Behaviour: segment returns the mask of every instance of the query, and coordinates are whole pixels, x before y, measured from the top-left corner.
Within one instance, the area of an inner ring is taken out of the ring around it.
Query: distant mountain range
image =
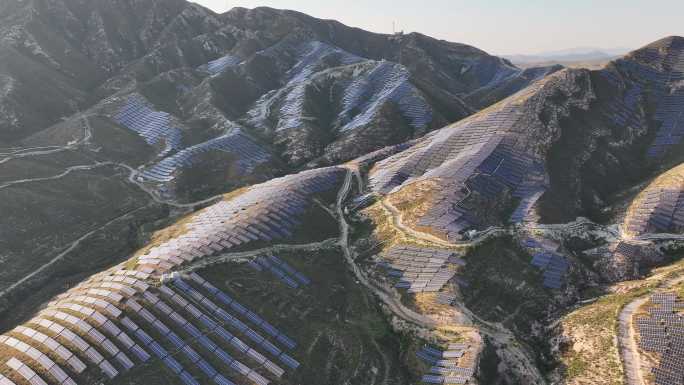
[[[628,53],[631,49],[621,48],[616,48],[610,49],[586,47],[580,47],[554,51],[549,51],[536,54],[520,54],[504,55],[504,57],[517,65],[527,66],[532,65],[538,65],[541,63],[550,64],[573,65],[583,63],[604,63]]]

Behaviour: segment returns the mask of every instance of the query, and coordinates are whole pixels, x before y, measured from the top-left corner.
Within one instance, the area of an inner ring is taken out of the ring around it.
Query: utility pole
[[[403,36],[399,37],[398,36],[398,34],[396,30],[396,25],[394,20],[393,23],[393,33],[396,39],[398,37],[398,64],[401,64],[402,60],[402,50]],[[400,34],[403,35],[403,34],[404,33]]]

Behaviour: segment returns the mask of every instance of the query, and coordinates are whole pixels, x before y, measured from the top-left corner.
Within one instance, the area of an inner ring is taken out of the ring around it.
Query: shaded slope
[[[405,216],[415,228],[449,239],[458,239],[471,229],[483,230],[489,226],[538,219],[553,223],[569,221],[580,215],[599,217],[613,195],[656,173],[659,168],[678,161],[677,149],[681,139],[678,121],[684,106],[678,97],[682,60],[682,37],[662,40],[635,52],[599,71],[565,70],[546,77],[505,100],[455,124],[427,135],[399,153],[377,163],[371,171],[370,182],[375,191],[401,202],[415,191],[419,201],[407,205]]]

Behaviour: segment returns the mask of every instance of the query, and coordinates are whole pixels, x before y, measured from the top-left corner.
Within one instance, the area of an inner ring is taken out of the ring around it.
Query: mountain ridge
[[[29,3],[56,23],[54,40],[69,45],[79,33],[93,32],[74,57],[58,56],[35,20],[14,31],[0,52],[43,72],[53,82],[26,88],[30,74],[19,65],[1,67],[0,117],[20,116],[21,96],[43,91],[44,100],[31,101],[26,108],[52,104],[56,111],[30,130],[17,133],[18,122],[5,131],[10,147],[0,150],[0,242],[4,251],[0,276],[0,345],[0,380],[21,384],[34,378],[67,383],[196,384],[409,383],[424,382],[490,384],[600,383],[593,371],[572,366],[589,356],[580,346],[584,337],[563,326],[567,311],[588,306],[590,296],[609,298],[623,280],[638,280],[682,255],[681,239],[684,187],[681,178],[684,37],[666,37],[595,70],[548,67],[523,70],[475,48],[418,35],[379,35],[293,12],[267,8],[235,9],[221,15],[182,1],[117,0],[129,6],[110,13],[110,1],[34,0]],[[56,87],[79,84],[71,65],[80,60],[91,64],[89,87]],[[142,32],[117,18],[134,9],[145,10],[130,23],[146,22]],[[616,322],[616,311],[605,314],[604,323]],[[618,377],[611,366],[603,376]]]

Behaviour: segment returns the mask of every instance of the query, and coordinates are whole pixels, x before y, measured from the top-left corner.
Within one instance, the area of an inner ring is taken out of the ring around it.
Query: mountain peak
[[[669,36],[653,42],[626,55],[624,59],[629,60],[633,60],[638,63],[660,70],[671,71],[675,68],[672,66],[679,62],[679,58],[684,54],[684,37],[678,36]]]

